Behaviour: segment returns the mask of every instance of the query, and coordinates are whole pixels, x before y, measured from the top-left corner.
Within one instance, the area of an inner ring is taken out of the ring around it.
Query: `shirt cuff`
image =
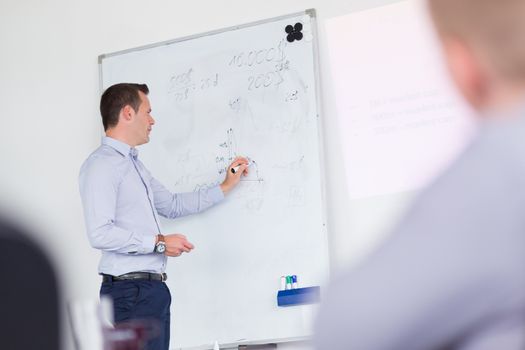
[[[216,185],[218,186],[212,187],[210,188],[208,193],[210,198],[213,203],[216,203],[222,201],[225,197],[223,192],[220,187],[220,185]]]
[[[145,235],[143,236],[142,245],[142,250],[143,254],[146,254],[151,253],[154,251],[156,239],[156,235]]]

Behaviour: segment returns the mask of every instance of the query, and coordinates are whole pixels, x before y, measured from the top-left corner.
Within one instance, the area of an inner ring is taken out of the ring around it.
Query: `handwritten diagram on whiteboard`
[[[164,233],[184,233],[196,247],[192,253],[167,261],[168,284],[172,294],[172,348],[188,348],[215,343],[236,343],[304,337],[310,334],[311,306],[277,308],[276,297],[281,275],[297,274],[301,286],[320,285],[326,277],[328,261],[322,185],[316,74],[315,21],[312,10],[302,13],[142,48],[101,56],[100,61],[102,89],[119,82],[137,82],[149,84],[153,116],[156,120],[149,143],[140,148],[140,158],[158,180],[174,192],[195,191],[204,186],[213,186],[223,181],[227,167],[236,156],[248,156],[251,162],[249,173],[223,202],[201,214],[162,222]]]

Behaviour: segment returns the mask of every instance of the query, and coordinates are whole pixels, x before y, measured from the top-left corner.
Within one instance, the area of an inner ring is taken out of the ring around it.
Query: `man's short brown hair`
[[[111,86],[105,90],[101,97],[100,104],[100,111],[105,132],[109,128],[116,126],[119,120],[119,116],[121,109],[128,105],[133,108],[134,111],[138,111],[141,101],[139,91],[147,95],[149,93],[149,89],[146,84],[126,83],[120,83]]]
[[[483,56],[501,77],[510,81],[525,82],[525,0],[428,0],[429,8],[439,33],[443,36],[461,39]]]

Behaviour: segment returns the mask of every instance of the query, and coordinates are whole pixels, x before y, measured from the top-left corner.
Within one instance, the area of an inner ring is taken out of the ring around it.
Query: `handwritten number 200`
[[[283,80],[279,72],[269,72],[264,74],[260,74],[256,77],[252,76],[248,78],[249,82],[248,90],[253,90],[253,88],[257,89],[263,87],[268,87],[273,84],[277,85],[282,84]]]

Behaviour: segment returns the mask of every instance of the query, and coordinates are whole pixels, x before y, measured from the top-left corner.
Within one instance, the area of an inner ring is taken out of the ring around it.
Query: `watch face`
[[[162,243],[158,243],[156,247],[156,251],[159,253],[164,253],[166,248],[165,249],[165,244],[161,242]]]

